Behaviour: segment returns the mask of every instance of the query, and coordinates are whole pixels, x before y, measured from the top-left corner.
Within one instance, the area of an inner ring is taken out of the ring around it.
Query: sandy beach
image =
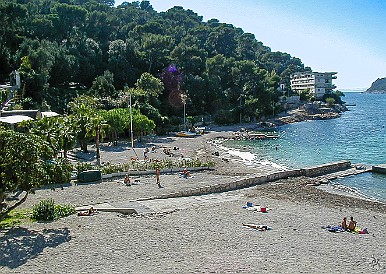
[[[194,138],[162,137],[148,137],[132,151],[129,141],[120,141],[118,147],[103,145],[101,162],[124,162],[136,155],[142,159],[144,147],[157,146],[156,152],[147,154],[150,159],[161,159],[168,156],[163,153],[162,147],[178,147],[173,157],[198,158],[217,162],[213,171],[193,172],[191,178],[185,179],[175,174],[161,174],[162,189],[157,187],[154,174],[138,177],[138,184],[130,186],[122,185],[122,178],[112,178],[101,183],[71,186],[62,188],[37,190],[35,195],[30,195],[22,207],[30,207],[42,199],[52,198],[58,203],[79,206],[132,206],[139,210],[137,215],[125,215],[109,212],[99,212],[92,216],[70,216],[54,222],[24,224],[16,228],[0,230],[0,273],[229,273],[331,273],[352,271],[356,273],[386,273],[386,205],[326,192],[309,185],[313,179],[303,177],[276,181],[268,184],[232,191],[207,195],[164,199],[145,199],[181,190],[225,182],[275,171],[275,166],[247,167],[236,157],[216,147],[211,140],[230,136],[232,132],[248,125],[242,125],[235,127],[224,127],[212,128],[210,133]],[[356,234],[347,232],[333,233],[321,227],[329,225],[338,225],[345,216],[353,216],[359,226],[368,229],[369,234]],[[245,227],[242,223],[249,223],[269,226],[271,230],[261,231]],[[268,208],[268,213],[243,208],[247,203]],[[94,162],[92,151],[84,157]]]

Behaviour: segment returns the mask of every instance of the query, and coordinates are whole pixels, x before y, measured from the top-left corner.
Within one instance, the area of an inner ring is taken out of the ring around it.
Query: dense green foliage
[[[33,206],[32,217],[34,219],[40,221],[51,221],[64,217],[74,214],[76,212],[74,207],[69,205],[56,205],[53,199],[46,199],[48,200],[43,200],[39,202],[39,204]]]
[[[54,153],[49,144],[39,136],[32,134],[19,133],[9,130],[4,130],[0,129],[0,219],[5,216],[8,212],[22,203],[26,200],[28,193],[32,192],[35,188],[45,184],[58,183],[68,183],[72,168],[71,164],[65,159],[59,159],[53,162]],[[26,194],[17,203],[10,205],[6,199],[8,193],[23,192]]]
[[[308,70],[299,59],[283,52],[273,52],[253,35],[233,26],[214,19],[204,22],[201,17],[191,10],[175,7],[165,12],[156,12],[148,1],[126,2],[115,8],[114,1],[96,0],[30,0],[5,0],[0,2],[0,18],[2,29],[0,33],[0,76],[5,80],[14,68],[20,71],[22,82],[22,98],[30,98],[29,104],[41,108],[46,102],[53,111],[64,113],[68,111],[67,104],[79,95],[85,94],[105,100],[105,109],[119,107],[120,92],[127,87],[144,88],[148,92],[136,98],[137,107],[145,115],[155,122],[158,130],[162,130],[169,125],[181,120],[182,108],[185,103],[189,116],[210,115],[225,123],[238,121],[240,116],[248,120],[272,113],[272,103],[278,100],[277,87],[280,82],[289,86],[289,77],[292,72]],[[164,86],[160,87],[150,76],[161,79]]]

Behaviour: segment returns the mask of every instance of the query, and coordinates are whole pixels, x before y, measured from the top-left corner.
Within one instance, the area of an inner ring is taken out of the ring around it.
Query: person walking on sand
[[[159,188],[161,188],[160,179],[160,169],[157,167],[155,171],[156,177],[156,182]]]
[[[144,159],[145,161],[148,160],[148,155],[147,155],[149,151],[148,147],[147,149],[146,147],[143,154],[144,155]]]

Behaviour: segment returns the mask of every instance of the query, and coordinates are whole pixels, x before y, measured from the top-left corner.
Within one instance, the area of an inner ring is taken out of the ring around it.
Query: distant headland
[[[365,92],[368,93],[385,94],[386,94],[386,77],[382,78],[379,78],[375,81],[372,83],[371,87],[366,90]]]

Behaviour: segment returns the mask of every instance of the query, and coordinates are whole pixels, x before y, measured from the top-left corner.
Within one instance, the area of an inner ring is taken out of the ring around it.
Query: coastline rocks
[[[310,104],[310,107],[301,108],[291,111],[288,115],[277,118],[272,121],[278,126],[285,124],[293,123],[298,122],[309,120],[322,120],[339,118],[341,115],[341,113],[347,110],[347,107],[343,105],[335,105],[331,108],[323,107],[318,107],[318,105]]]

